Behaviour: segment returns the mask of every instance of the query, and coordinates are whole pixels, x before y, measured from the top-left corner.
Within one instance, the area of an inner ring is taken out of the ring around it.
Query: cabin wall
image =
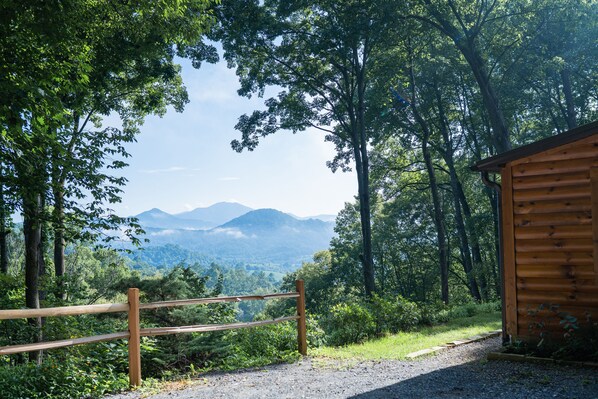
[[[562,337],[565,332],[556,311],[541,309],[547,305],[558,305],[558,312],[565,312],[577,318],[580,324],[585,323],[589,315],[598,321],[598,216],[593,221],[592,214],[598,214],[598,134],[585,139],[508,163],[502,171],[503,201],[504,277],[507,332],[518,339],[529,340],[538,340],[542,331],[557,339]]]

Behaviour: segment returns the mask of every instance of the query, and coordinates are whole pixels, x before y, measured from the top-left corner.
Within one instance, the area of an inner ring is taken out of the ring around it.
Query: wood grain
[[[34,309],[22,309],[0,310],[0,320],[16,319],[23,318],[50,317],[59,316],[70,316],[88,314],[110,313],[117,312],[124,312],[128,311],[128,304],[124,303],[115,303],[113,304],[106,304],[86,305],[62,307],[57,307]]]
[[[502,220],[503,242],[503,282],[505,285],[505,304],[506,308],[507,332],[515,340],[518,334],[517,327],[517,295],[516,278],[515,255],[515,244],[513,214],[513,207],[512,172],[510,164],[507,164],[502,171],[501,177],[502,191]]]
[[[26,352],[67,347],[84,344],[88,344],[126,338],[130,337],[128,332],[118,332],[114,333],[94,336],[53,341],[19,345],[8,346],[0,347],[0,355],[7,355]]]

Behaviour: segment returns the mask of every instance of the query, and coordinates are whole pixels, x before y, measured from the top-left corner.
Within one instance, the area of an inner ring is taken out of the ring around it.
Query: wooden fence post
[[[298,340],[298,350],[301,355],[307,355],[306,325],[305,303],[305,299],[304,280],[296,280],[296,290],[299,295],[297,298],[297,315],[300,318],[297,320]]]
[[[129,378],[131,386],[141,386],[141,370],[140,347],[140,333],[139,310],[139,289],[135,288],[129,288],[128,293],[128,301],[129,305],[128,318],[129,337],[128,344],[129,366]]]

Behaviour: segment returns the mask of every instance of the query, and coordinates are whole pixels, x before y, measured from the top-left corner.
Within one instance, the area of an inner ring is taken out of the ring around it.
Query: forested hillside
[[[344,344],[451,318],[454,305],[495,307],[501,287],[497,256],[499,243],[497,177],[471,173],[470,166],[481,159],[598,119],[598,2],[582,0],[434,0],[392,1],[365,0],[279,1],[143,0],[111,2],[22,0],[0,4],[0,309],[15,309],[122,301],[126,287],[139,286],[143,300],[167,300],[274,289],[275,275],[208,264],[223,251],[222,236],[237,236],[234,261],[249,255],[247,263],[283,261],[284,250],[303,260],[306,253],[324,249],[311,243],[331,236],[330,248],[282,279],[281,289],[289,290],[297,277],[305,279],[310,320],[310,343]],[[239,137],[230,144],[238,152],[254,150],[265,137],[280,131],[317,131],[337,149],[328,165],[333,172],[356,171],[355,202],[347,203],[335,221],[334,231],[323,221],[297,219],[271,210],[245,211],[232,221],[210,220],[202,212],[183,214],[175,220],[154,211],[137,219],[113,212],[128,182],[120,174],[148,116],[182,110],[189,99],[178,62],[185,57],[198,69],[203,62],[225,61],[239,76],[239,95],[265,97],[263,107],[238,118]],[[125,387],[126,351],[121,341],[69,349],[0,357],[0,391],[8,397],[93,397]],[[295,343],[292,325],[260,330],[255,340],[246,332],[183,335],[143,341],[147,375],[161,377],[176,369],[244,366],[292,358]],[[209,231],[191,233],[213,241],[215,249],[201,257],[186,252],[182,265],[150,275],[131,270],[124,256],[110,249],[119,240],[142,246],[146,237],[170,245],[166,234],[152,236],[153,225],[143,229],[139,222],[163,218],[183,229],[201,222]],[[121,331],[123,318],[91,317],[0,321],[0,346]],[[295,311],[283,301],[264,310],[225,305],[185,312],[169,311],[149,313],[142,320],[145,325],[223,323],[255,315],[265,318]],[[103,120],[117,114],[122,125],[107,127]],[[269,223],[258,223],[257,214],[267,212]],[[14,214],[23,215],[23,227],[13,224]],[[265,245],[259,235],[267,236],[275,245]]]

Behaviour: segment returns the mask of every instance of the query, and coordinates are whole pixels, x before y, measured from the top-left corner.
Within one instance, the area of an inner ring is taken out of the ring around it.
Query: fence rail
[[[140,386],[141,379],[140,336],[154,336],[198,332],[222,331],[235,329],[257,327],[272,324],[297,320],[297,327],[298,351],[303,355],[307,354],[305,304],[305,296],[303,280],[296,280],[296,292],[280,293],[261,295],[233,296],[191,299],[146,303],[142,305],[139,301],[139,290],[135,288],[128,288],[128,303],[120,303],[44,308],[40,309],[22,309],[0,310],[0,320],[27,318],[52,317],[123,312],[128,312],[128,331],[70,339],[0,347],[0,355],[6,355],[108,341],[119,339],[128,339],[129,359],[129,377],[131,386]],[[139,312],[143,310],[203,304],[247,301],[254,300],[284,299],[285,298],[297,298],[297,315],[269,320],[223,324],[214,324],[187,326],[140,328]]]

